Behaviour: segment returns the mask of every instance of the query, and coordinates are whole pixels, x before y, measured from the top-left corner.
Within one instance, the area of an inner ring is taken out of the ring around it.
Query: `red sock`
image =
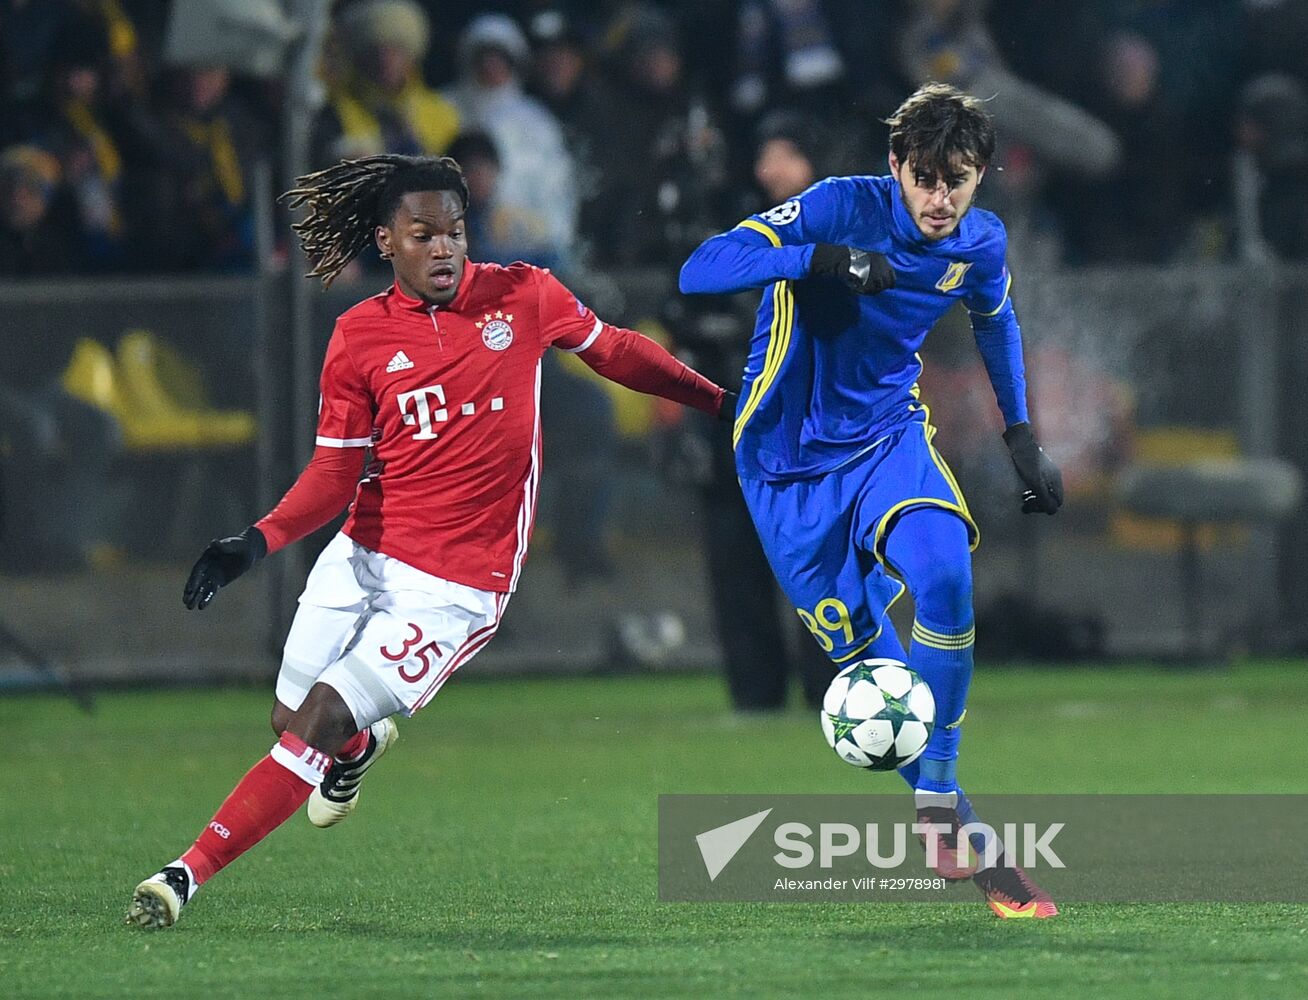
[[[309,746],[289,732],[285,732],[277,745],[244,776],[182,859],[191,870],[198,886],[256,844],[293,814],[307,799],[313,788],[320,783],[331,761],[331,757]]]
[[[361,756],[368,746],[369,729],[365,728],[357,733],[344,744],[336,756],[336,760],[351,761]]]

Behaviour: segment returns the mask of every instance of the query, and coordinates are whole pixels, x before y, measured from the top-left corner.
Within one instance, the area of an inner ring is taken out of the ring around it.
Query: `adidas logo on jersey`
[[[404,351],[401,350],[396,352],[385,368],[386,373],[392,373],[403,370],[411,369],[415,367],[414,363],[408,358]]]

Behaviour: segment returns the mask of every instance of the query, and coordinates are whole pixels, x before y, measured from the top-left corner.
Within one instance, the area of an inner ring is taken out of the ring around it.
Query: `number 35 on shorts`
[[[396,647],[389,644],[381,646],[379,651],[386,660],[399,664],[398,671],[400,678],[407,683],[414,683],[426,676],[441,656],[437,641],[433,640],[421,645],[424,635],[423,631],[416,623],[408,622],[407,626],[411,634]]]

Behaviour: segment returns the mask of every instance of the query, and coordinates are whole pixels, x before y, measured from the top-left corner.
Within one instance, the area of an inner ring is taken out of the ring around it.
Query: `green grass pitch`
[[[133,885],[186,847],[242,772],[271,746],[266,691],[199,691],[106,695],[92,719],[52,696],[0,699],[6,781],[0,801],[0,995],[7,997],[717,997],[1027,997],[1308,997],[1308,905],[1066,905],[1056,921],[1001,922],[976,905],[664,904],[656,899],[656,794],[663,792],[847,792],[896,790],[895,776],[862,774],[833,758],[809,712],[742,721],[725,710],[721,683],[709,676],[453,683],[416,719],[402,723],[400,743],[369,777],[359,810],[340,828],[318,831],[301,814],[204,888],[172,930],[149,934],[120,924]],[[1228,673],[1176,674],[1115,668],[1036,672],[980,669],[974,683],[960,775],[971,790],[994,792],[1308,792],[1304,761],[1308,663],[1251,663]]]

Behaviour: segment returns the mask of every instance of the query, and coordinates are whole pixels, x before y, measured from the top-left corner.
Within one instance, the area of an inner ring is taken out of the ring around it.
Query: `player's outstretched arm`
[[[593,370],[608,379],[635,391],[658,396],[695,408],[723,420],[734,420],[737,395],[719,386],[686,365],[653,340],[633,330],[602,324],[601,332],[585,349],[575,352]]]
[[[638,332],[604,323],[549,272],[531,269],[538,283],[543,343],[576,355],[599,375],[635,391],[660,396],[697,409],[724,420],[734,420],[736,396],[687,366],[654,341]]]
[[[311,461],[276,507],[264,518],[235,535],[211,541],[195,564],[184,587],[183,600],[187,608],[200,611],[210,603],[218,591],[252,568],[264,557],[324,526],[340,513],[355,495],[364,451],[362,447],[343,448],[318,446]]]
[[[684,294],[726,294],[764,287],[776,281],[814,277],[833,277],[858,294],[875,294],[894,287],[897,275],[888,260],[878,253],[842,245],[825,243],[777,246],[755,243],[763,236],[742,227],[711,238],[694,251],[680,272],[679,287]]]
[[[706,240],[689,257],[680,271],[679,288],[683,294],[727,294],[764,287],[776,281],[790,279],[798,280],[808,276],[814,247],[810,245],[773,246],[755,231],[738,228]]]

